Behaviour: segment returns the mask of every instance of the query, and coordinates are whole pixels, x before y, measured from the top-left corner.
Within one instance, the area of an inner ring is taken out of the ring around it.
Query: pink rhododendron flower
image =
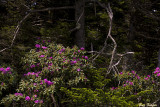
[[[24,99],[27,101],[31,100],[30,99],[30,97],[28,96]]]
[[[23,94],[21,93],[16,93],[13,95],[17,96],[20,95],[18,96],[23,96]]]
[[[146,76],[150,78],[150,75],[148,75]]]
[[[159,66],[158,68],[157,66],[156,71],[160,71]]]
[[[79,69],[78,67],[77,71],[81,71],[80,67]]]
[[[40,45],[38,44],[35,45],[36,48],[40,48]]]
[[[81,46],[81,50],[84,50],[83,46],[82,48]]]
[[[157,76],[160,76],[160,73],[158,73]]]
[[[133,85],[133,82],[129,82],[130,85]]]
[[[36,84],[38,83],[33,83],[34,86],[38,85]]]
[[[46,79],[44,79],[44,81],[46,84],[48,80]]]
[[[133,75],[134,73],[135,75],[135,71],[131,71]]]
[[[42,45],[42,49],[47,49],[47,47],[43,46]]]
[[[77,61],[73,61],[74,64],[78,62]]]
[[[7,66],[6,71],[10,71],[11,69],[12,68],[8,67]]]
[[[0,68],[0,71],[4,71],[5,69],[4,68]]]
[[[49,85],[52,85],[54,83],[50,81],[47,81],[48,86]]]
[[[88,60],[88,56],[85,56],[85,59]]]
[[[126,85],[127,84],[122,85],[125,87]]]
[[[60,52],[64,52],[65,50],[66,49],[61,49]]]
[[[159,73],[159,71],[157,70],[153,72],[155,73],[153,74]]]
[[[38,103],[39,103],[39,100],[36,100],[33,102]]]
[[[141,79],[139,78],[141,77],[137,76],[136,75],[137,79]]]
[[[30,69],[31,68],[34,68],[35,66],[36,65],[31,65]]]
[[[122,75],[124,73],[122,72],[118,73]]]
[[[146,77],[145,80],[148,80],[150,78]]]
[[[46,55],[41,55],[38,57],[44,57]]]
[[[53,59],[53,57],[49,57],[49,59]]]

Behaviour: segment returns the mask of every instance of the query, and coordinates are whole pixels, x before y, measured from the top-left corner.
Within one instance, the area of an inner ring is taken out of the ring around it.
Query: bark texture
[[[75,5],[75,20],[78,22],[76,23],[80,25],[80,27],[75,33],[75,43],[79,48],[84,47],[85,49],[85,32],[84,27],[85,19],[84,14],[85,0],[76,0]]]

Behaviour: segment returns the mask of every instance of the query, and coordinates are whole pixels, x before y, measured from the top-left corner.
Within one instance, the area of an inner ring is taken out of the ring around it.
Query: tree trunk
[[[160,49],[159,47],[158,56],[158,63],[157,67],[160,67]]]
[[[84,47],[85,47],[85,34],[84,25],[85,21],[84,14],[85,0],[76,0],[75,5],[75,19],[78,25],[79,23],[80,27],[75,33],[75,43],[79,48]]]

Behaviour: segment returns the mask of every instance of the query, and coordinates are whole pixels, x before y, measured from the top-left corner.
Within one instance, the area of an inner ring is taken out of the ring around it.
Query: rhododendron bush
[[[92,68],[91,64],[88,62],[88,58],[85,54],[84,48],[79,49],[75,46],[72,48],[68,48],[70,47],[65,48],[64,46],[55,44],[54,43],[42,42],[42,44],[39,44],[41,43],[35,45],[35,49],[31,49],[31,51],[30,52],[26,54],[24,58],[22,58],[22,61],[24,65],[24,73],[23,77],[20,82],[17,90],[18,91],[13,94],[11,94],[6,97],[2,99],[1,103],[6,104],[9,106],[14,105],[25,104],[29,106],[37,105],[42,106],[48,106],[54,102],[57,96],[60,87],[71,87],[83,82],[87,82],[87,78],[84,73],[88,69]]]
[[[6,90],[17,81],[16,80],[15,77],[16,79],[16,73],[17,72],[13,71],[14,70],[9,67],[4,67],[0,66],[0,97],[2,95],[2,91]]]
[[[158,68],[150,75],[145,75],[141,76],[134,71],[128,72],[124,71],[119,73],[115,75],[109,74],[106,79],[106,69],[101,69],[93,67],[89,60],[84,48],[79,48],[75,46],[71,48],[69,47],[65,47],[60,44],[51,43],[50,41],[38,40],[35,45],[35,48],[30,50],[22,59],[23,68],[22,75],[18,74],[21,76],[17,89],[15,89],[14,93],[10,93],[1,99],[0,104],[8,107],[15,106],[24,106],[28,107],[37,106],[43,107],[52,106],[64,106],[62,105],[71,106],[82,106],[86,105],[93,106],[105,106],[103,105],[123,107],[128,106],[138,106],[138,103],[153,103],[159,99],[160,69]],[[0,67],[0,82],[1,86],[0,91],[0,97],[4,90],[7,90],[9,86],[15,84],[16,72],[10,67]]]

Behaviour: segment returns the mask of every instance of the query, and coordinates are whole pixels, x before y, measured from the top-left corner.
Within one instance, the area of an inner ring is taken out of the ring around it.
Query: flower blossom
[[[124,73],[122,72],[118,73],[121,75]]]
[[[160,73],[158,73],[157,76],[160,76]]]
[[[150,78],[146,77],[145,80],[148,80]]]
[[[24,99],[27,101],[31,100],[30,99],[30,97],[28,96]]]
[[[134,73],[135,75],[135,71],[131,71],[133,75]]]
[[[0,71],[4,71],[5,69],[4,68],[0,68]]]
[[[46,55],[41,55],[38,57],[44,57]]]
[[[82,48],[81,46],[81,50],[84,50],[83,46]]]
[[[11,69],[12,68],[8,67],[7,66],[6,71],[10,71]]]
[[[42,49],[47,49],[47,47],[43,46],[42,45]]]
[[[40,44],[36,44],[35,46],[36,48],[40,48]]]
[[[130,85],[133,85],[133,82],[129,82]]]
[[[78,67],[77,71],[81,71],[80,67],[79,69]]]
[[[23,94],[21,93],[16,93],[13,95],[18,96],[23,96]]]
[[[33,102],[38,103],[39,103],[39,100],[36,100]]]

